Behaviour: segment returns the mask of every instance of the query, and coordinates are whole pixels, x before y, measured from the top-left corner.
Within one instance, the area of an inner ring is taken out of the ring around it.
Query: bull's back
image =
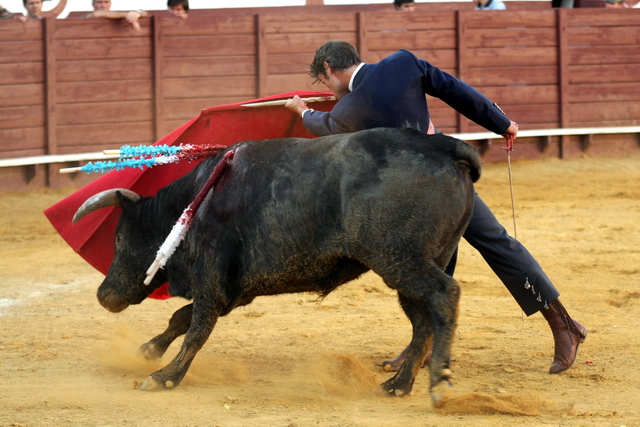
[[[469,220],[473,207],[473,178],[480,175],[480,161],[474,149],[462,141],[443,135],[427,135],[411,129],[375,129],[350,135],[340,148],[336,147],[349,166],[344,169],[340,178],[342,197],[343,226],[350,241],[356,241],[370,251],[402,253],[403,247],[410,246],[423,251],[425,256],[440,257],[449,249],[431,243],[457,241]]]
[[[270,265],[277,269],[294,258],[295,264],[320,262],[324,258],[348,256],[360,250],[358,245],[368,245],[370,250],[384,250],[401,242],[412,245],[424,245],[425,238],[439,240],[457,231],[470,213],[473,195],[472,175],[479,175],[479,160],[473,149],[462,142],[442,135],[430,136],[408,129],[374,129],[350,134],[335,135],[313,139],[292,138],[240,143],[233,147],[235,154],[229,168],[198,215],[207,220],[201,233],[214,239],[217,246],[231,256],[244,258],[239,263],[246,265]],[[200,179],[206,179],[206,167]]]
[[[400,153],[408,153],[419,156],[431,165],[439,165],[444,162],[466,167],[473,182],[477,181],[481,176],[482,166],[480,158],[475,148],[463,141],[444,134],[429,135],[414,129],[401,129],[380,128],[351,134],[350,143],[361,146],[370,153],[373,157],[384,158],[388,156],[396,156]]]

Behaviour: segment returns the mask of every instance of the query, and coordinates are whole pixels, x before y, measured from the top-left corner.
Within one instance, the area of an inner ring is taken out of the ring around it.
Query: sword
[[[274,106],[283,105],[290,100],[288,99],[280,99],[282,100],[277,100],[260,102],[241,104],[242,107],[251,107]],[[330,96],[326,97],[314,97],[300,98],[306,102],[313,102],[332,101],[336,99],[334,96]]]

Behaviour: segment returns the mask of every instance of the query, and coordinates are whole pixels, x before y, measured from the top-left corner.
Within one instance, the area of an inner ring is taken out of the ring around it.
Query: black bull
[[[401,306],[414,327],[406,361],[396,375],[381,386],[392,395],[409,394],[428,348],[428,339],[433,335],[433,353],[429,368],[432,400],[437,404],[450,386],[450,349],[457,318],[460,289],[456,281],[443,272],[473,212],[474,183],[480,176],[481,164],[474,147],[446,135],[426,135],[412,129],[380,129],[337,135],[308,140],[297,138],[241,142],[231,147],[236,152],[223,176],[201,205],[183,242],[148,287],[142,283],[158,249],[185,207],[192,201],[224,153],[201,163],[190,173],[160,190],[155,197],[143,198],[131,193],[112,190],[88,200],[79,210],[74,221],[102,206],[119,205],[123,209],[116,232],[114,261],[98,291],[98,299],[105,308],[116,313],[142,301],[156,288],[168,280],[171,295],[193,299],[193,303],[175,312],[168,330],[141,347],[148,357],[160,357],[175,338],[186,333],[180,352],[167,366],[151,375],[141,388],[151,390],[175,387],[181,382],[195,356],[210,335],[218,318],[252,301],[256,296],[311,291],[323,296],[371,269],[391,288],[396,290]]]

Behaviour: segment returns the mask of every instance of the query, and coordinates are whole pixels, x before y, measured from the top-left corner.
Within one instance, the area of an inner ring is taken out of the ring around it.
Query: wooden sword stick
[[[241,104],[242,107],[251,107],[274,106],[283,105],[290,100],[288,99],[281,99],[283,100],[278,100],[259,102],[245,104]],[[325,97],[316,97],[300,98],[306,102],[314,102],[331,101],[335,100],[335,96],[329,96]]]

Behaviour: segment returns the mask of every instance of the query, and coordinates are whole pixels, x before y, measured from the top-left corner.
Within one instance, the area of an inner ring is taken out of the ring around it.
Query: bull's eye
[[[116,245],[120,245],[121,241],[122,243],[122,238],[121,234],[116,234],[115,241]]]

